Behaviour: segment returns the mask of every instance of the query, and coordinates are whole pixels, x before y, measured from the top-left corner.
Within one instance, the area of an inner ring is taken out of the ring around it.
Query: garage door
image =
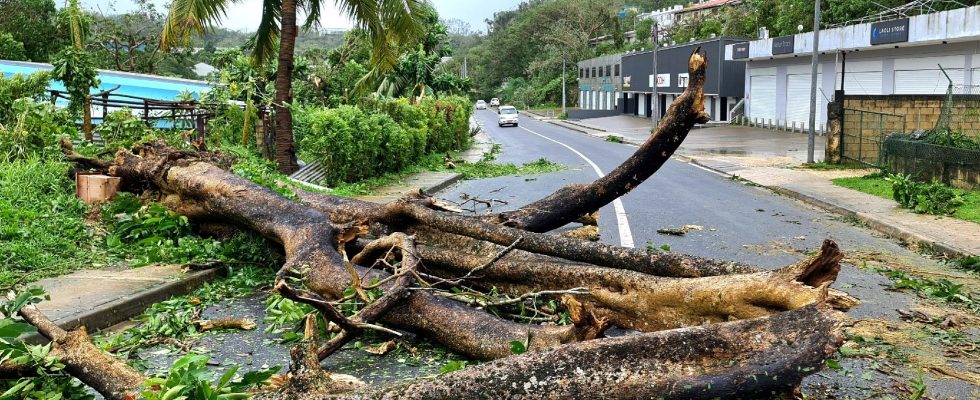
[[[846,81],[844,85],[844,90],[847,95],[882,95],[882,89],[883,75],[881,71],[871,71],[867,72],[846,72]],[[840,88],[841,73],[837,73],[835,88]]]
[[[939,68],[941,64],[955,85],[964,83],[964,56],[948,56],[944,57],[936,57],[909,59],[895,59],[895,94],[945,94],[950,82]]]
[[[787,76],[786,113],[787,126],[803,126],[808,129],[809,125],[811,90],[811,74],[796,74]],[[817,93],[817,102],[816,125],[818,128],[824,124],[824,118],[826,102],[823,98],[819,85],[823,74],[818,74],[817,77],[818,88]]]
[[[750,89],[749,108],[750,118],[757,118],[761,121],[769,119],[775,119],[776,87],[776,80],[774,75],[761,75],[759,76],[751,76],[750,85]]]

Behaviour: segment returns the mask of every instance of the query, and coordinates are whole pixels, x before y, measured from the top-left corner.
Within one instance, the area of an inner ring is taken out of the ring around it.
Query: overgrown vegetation
[[[910,176],[896,175],[886,175],[881,172],[860,177],[833,179],[834,184],[880,197],[895,200],[902,206],[919,213],[927,213],[937,215],[949,215],[956,218],[980,223],[980,190],[964,190],[949,187],[939,182],[922,183],[912,180]]]

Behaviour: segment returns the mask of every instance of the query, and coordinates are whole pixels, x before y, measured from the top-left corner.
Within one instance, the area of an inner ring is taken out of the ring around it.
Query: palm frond
[[[187,43],[192,33],[203,34],[217,25],[226,14],[227,7],[238,0],[173,0],[162,31],[160,46],[164,49]]]
[[[258,65],[264,64],[275,57],[281,29],[281,23],[282,0],[264,0],[262,16],[259,26],[254,37],[254,44],[252,56],[253,62]]]

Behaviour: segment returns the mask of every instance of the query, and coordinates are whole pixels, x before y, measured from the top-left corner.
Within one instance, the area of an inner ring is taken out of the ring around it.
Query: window
[[[597,75],[596,67],[592,67],[592,71],[591,75],[594,79]]]
[[[582,78],[586,77],[584,75],[584,70],[583,68],[579,68],[579,78]]]
[[[614,67],[614,76],[620,76],[620,65],[618,64],[617,63]]]
[[[605,68],[606,77],[607,76],[612,76],[611,71],[611,66],[607,65]]]
[[[603,67],[598,67],[598,77],[603,77]]]

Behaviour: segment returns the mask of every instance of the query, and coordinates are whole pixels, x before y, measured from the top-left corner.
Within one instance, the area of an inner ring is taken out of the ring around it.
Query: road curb
[[[70,330],[84,326],[89,333],[101,330],[129,320],[140,314],[152,304],[177,296],[188,294],[204,284],[224,274],[225,268],[214,268],[206,270],[190,272],[179,279],[167,282],[153,288],[132,294],[101,305],[93,309],[54,321],[59,326],[66,330]],[[36,344],[48,342],[38,332],[24,337],[25,342]]]
[[[870,228],[881,233],[908,243],[924,244],[948,257],[955,257],[974,256],[971,252],[924,236],[904,228],[879,220],[871,214],[855,211],[805,194],[778,186],[769,186],[761,184],[742,178],[759,186],[825,211],[845,217],[853,218],[865,224]],[[674,154],[674,158],[712,171],[727,176],[735,176],[737,175],[700,162],[696,158]]]
[[[424,192],[431,194],[435,193],[447,188],[452,185],[462,180],[463,175],[459,173],[454,173],[454,174],[439,182],[433,184],[423,189]]]

